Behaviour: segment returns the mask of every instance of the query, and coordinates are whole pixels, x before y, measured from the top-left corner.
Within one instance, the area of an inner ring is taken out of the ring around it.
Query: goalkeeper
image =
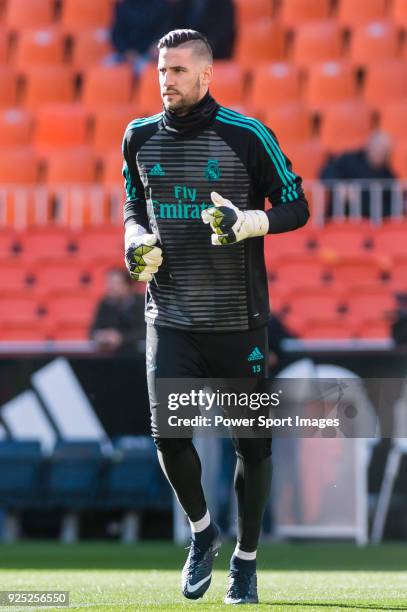
[[[146,355],[152,429],[160,464],[190,522],[192,534],[190,551],[182,573],[182,593],[189,599],[201,598],[210,585],[213,560],[220,545],[218,529],[211,519],[201,484],[201,464],[191,438],[160,438],[157,426],[158,406],[156,384],[157,378],[236,378],[255,377],[262,381],[267,374],[267,324],[269,316],[268,288],[263,249],[264,235],[296,230],[307,222],[309,213],[300,178],[294,173],[290,162],[282,152],[272,131],[260,122],[219,105],[208,92],[213,70],[212,51],[205,37],[194,30],[174,30],[159,40],[158,73],[164,112],[129,123],[123,142],[125,182],[127,197],[124,207],[126,265],[134,280],[147,282],[146,311],[147,330]],[[264,509],[271,481],[271,439],[233,439],[237,458],[235,477],[238,511],[238,542],[230,562],[230,579],[225,604],[257,603],[256,552]],[[273,206],[265,212],[264,203],[266,196]]]

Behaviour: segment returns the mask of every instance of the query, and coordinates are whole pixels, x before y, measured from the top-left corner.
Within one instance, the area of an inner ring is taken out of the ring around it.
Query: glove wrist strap
[[[264,211],[258,210],[251,210],[249,211],[245,211],[245,215],[250,224],[250,231],[249,233],[250,237],[254,237],[263,236],[268,233],[269,227],[269,221],[267,215]]]

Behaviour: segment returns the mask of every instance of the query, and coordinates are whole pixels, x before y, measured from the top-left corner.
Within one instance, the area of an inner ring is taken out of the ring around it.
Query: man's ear
[[[213,66],[211,65],[207,65],[204,69],[201,74],[201,84],[207,87],[208,87],[213,77]]]

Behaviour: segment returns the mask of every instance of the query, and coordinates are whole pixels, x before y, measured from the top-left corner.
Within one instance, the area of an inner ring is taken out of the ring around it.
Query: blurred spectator
[[[106,276],[106,293],[98,305],[90,330],[90,336],[97,343],[99,350],[122,355],[129,355],[137,351],[137,345],[138,341],[145,339],[144,306],[144,295],[132,293],[131,288],[131,280],[126,271],[119,269],[111,269]]]
[[[396,178],[390,167],[389,161],[391,150],[391,139],[386,133],[379,131],[374,131],[371,135],[364,148],[346,152],[328,161],[321,171],[319,176],[323,180],[345,180],[356,181],[360,179],[385,180],[391,180]],[[361,216],[369,217],[375,214],[371,207],[371,192],[367,187],[360,191],[361,203]],[[391,191],[385,188],[382,193],[383,200],[382,217],[388,217],[391,212]],[[346,191],[345,199],[348,205],[353,201],[357,201],[359,195],[353,186],[343,187]],[[328,216],[332,216],[332,202],[329,203]]]
[[[107,63],[117,63],[127,61],[132,64],[135,72],[139,73],[148,62],[156,59],[157,55],[156,42],[164,33],[177,28],[189,28],[198,30],[207,36],[212,46],[215,59],[226,59],[230,57],[233,49],[234,35],[234,6],[232,0],[119,0],[116,6],[111,35],[115,53],[106,60]]]

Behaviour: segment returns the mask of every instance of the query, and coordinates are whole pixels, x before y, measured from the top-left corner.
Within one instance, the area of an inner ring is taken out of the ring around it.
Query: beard
[[[188,94],[182,95],[177,91],[178,96],[174,99],[170,100],[166,97],[162,97],[165,109],[173,112],[177,115],[181,116],[187,114],[190,109],[199,101],[200,97],[200,82],[198,78],[192,89]]]

